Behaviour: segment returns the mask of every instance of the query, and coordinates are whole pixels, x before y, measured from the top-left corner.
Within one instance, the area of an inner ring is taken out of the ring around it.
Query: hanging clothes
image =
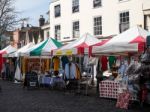
[[[75,77],[75,75],[73,75],[71,65],[72,67],[72,63],[67,63],[65,66],[65,79],[74,79]]]
[[[116,61],[116,65],[118,68],[121,64],[120,57],[117,57]]]
[[[83,64],[85,68],[89,68],[88,67],[89,58],[87,54],[86,56],[84,56]]]
[[[79,66],[76,64],[75,63],[76,69],[76,79],[81,79],[81,74]]]
[[[114,63],[115,65],[116,60],[115,56],[109,56],[108,62],[109,60],[109,66],[111,70],[112,67]]]
[[[59,71],[60,59],[56,56],[54,57],[53,58],[54,71]]]
[[[69,64],[68,62],[65,66],[65,79],[80,79],[81,78],[81,74],[78,66],[76,66],[78,65],[71,62]]]
[[[63,56],[61,57],[62,65],[63,69],[65,69],[65,65],[70,62],[69,61],[69,60],[67,56]]]
[[[106,56],[102,56],[101,59],[101,67],[102,71],[106,71],[107,69],[107,64],[108,60]]]

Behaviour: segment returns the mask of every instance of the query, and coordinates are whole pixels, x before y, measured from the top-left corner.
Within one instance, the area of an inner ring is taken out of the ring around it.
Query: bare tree
[[[17,13],[18,14],[15,10],[15,5],[14,7],[15,0],[0,0],[0,37],[5,31],[12,30],[13,27],[14,29],[14,27],[19,21],[17,17]]]

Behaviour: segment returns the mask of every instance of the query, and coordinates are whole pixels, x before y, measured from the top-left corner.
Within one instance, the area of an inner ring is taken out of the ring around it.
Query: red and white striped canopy
[[[71,43],[68,44],[55,51],[54,50],[54,55],[69,55],[76,54],[80,54],[84,53],[84,48],[88,48],[90,46],[100,42],[101,41],[88,33],[85,33],[85,34],[76,40]]]
[[[16,51],[18,50],[14,47],[10,45],[4,48],[5,49],[0,50],[0,54],[8,54]]]
[[[114,37],[107,42],[100,46],[94,46],[92,50],[92,53],[95,54],[105,54],[109,53],[124,52],[136,52],[144,50],[144,46],[146,41],[146,37],[150,33],[138,26],[134,26],[136,27],[131,28],[124,32]]]

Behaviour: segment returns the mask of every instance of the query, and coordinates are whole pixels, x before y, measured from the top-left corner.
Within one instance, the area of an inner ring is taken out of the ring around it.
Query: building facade
[[[43,19],[43,15],[42,17],[40,17],[39,21],[39,25],[41,28],[41,34],[43,35],[41,35],[45,41],[49,36],[50,38],[50,27],[49,18],[50,14],[49,16],[49,10],[46,14],[48,15],[48,18],[46,22],[44,17]]]
[[[131,27],[138,25],[148,30],[150,30],[150,0],[51,0],[50,9],[50,32],[51,32],[50,36],[55,38],[61,41],[67,41],[75,39],[87,32],[97,37],[106,37],[112,35],[116,35],[126,30]]]
[[[12,41],[13,45],[17,48],[21,48],[22,47],[30,42],[32,42],[36,44],[37,42],[38,44],[38,41],[40,33],[40,27],[35,27],[31,26],[33,27],[26,26],[28,27],[23,27],[20,29],[16,29],[13,33],[13,37]]]

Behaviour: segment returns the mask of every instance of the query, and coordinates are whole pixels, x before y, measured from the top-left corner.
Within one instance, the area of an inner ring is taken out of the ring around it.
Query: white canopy
[[[8,57],[16,57],[20,56],[21,53],[25,53],[26,50],[34,46],[35,45],[31,42],[32,43],[29,43],[18,50],[16,52],[8,54]]]
[[[143,29],[138,26],[131,28],[124,32],[114,37],[104,44],[105,45],[99,46],[93,46],[92,50],[92,54],[105,54],[103,53],[107,54],[111,53],[124,52],[138,52],[139,49],[138,48],[139,46],[138,45],[142,43],[142,44],[145,43],[147,35],[150,33],[148,32],[147,31]]]

